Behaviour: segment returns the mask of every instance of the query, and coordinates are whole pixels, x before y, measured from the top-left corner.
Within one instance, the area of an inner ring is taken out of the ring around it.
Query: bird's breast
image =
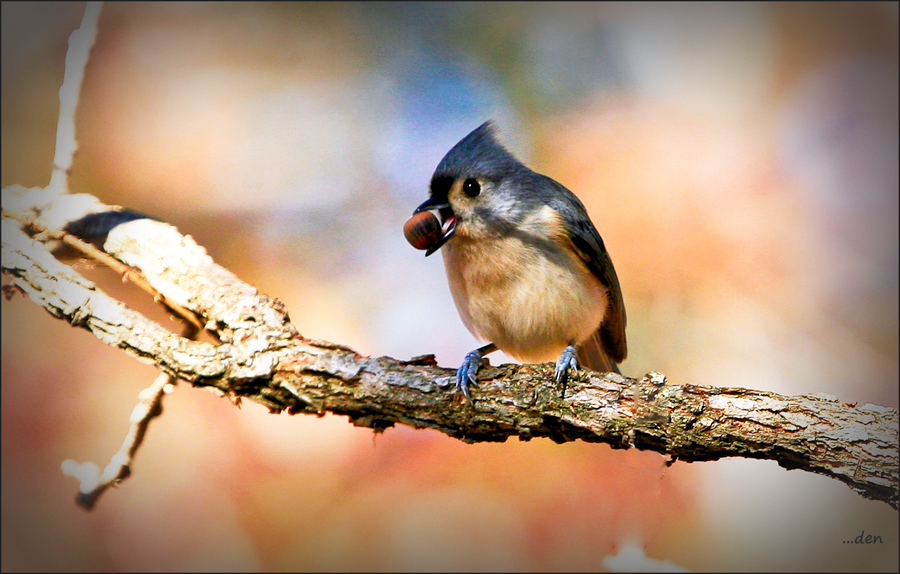
[[[451,292],[463,322],[476,337],[494,343],[509,355],[526,362],[554,361],[570,341],[580,342],[586,339],[599,327],[607,306],[606,290],[575,253],[551,240],[527,235],[472,239],[461,235],[453,238],[442,249]]]

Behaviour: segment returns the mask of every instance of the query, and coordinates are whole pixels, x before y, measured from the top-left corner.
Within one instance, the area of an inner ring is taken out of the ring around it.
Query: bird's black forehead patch
[[[449,191],[455,179],[454,177],[443,175],[436,175],[431,179],[430,189],[431,197],[436,200],[443,202],[447,201]]]

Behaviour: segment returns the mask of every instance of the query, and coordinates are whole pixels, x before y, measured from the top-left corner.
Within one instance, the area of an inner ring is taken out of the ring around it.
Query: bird
[[[430,255],[441,249],[450,291],[463,323],[476,338],[488,343],[468,353],[456,374],[456,388],[472,403],[469,386],[474,384],[484,356],[499,349],[526,364],[556,360],[554,377],[564,399],[569,370],[578,370],[579,364],[598,371],[620,373],[618,366],[627,357],[625,308],[618,278],[603,241],[579,198],[560,183],[525,166],[499,143],[493,122],[489,119],[459,141],[439,162],[429,183],[429,198],[416,208],[403,230],[410,243]]]

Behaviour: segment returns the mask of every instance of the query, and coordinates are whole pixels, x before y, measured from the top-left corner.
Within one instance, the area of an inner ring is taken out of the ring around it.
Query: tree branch
[[[200,316],[222,344],[201,343],[178,336],[112,298],[56,259],[38,242],[24,235],[17,222],[4,217],[2,268],[14,284],[55,316],[94,333],[99,339],[157,367],[168,376],[217,390],[235,400],[246,397],[276,412],[347,415],[352,423],[380,431],[397,423],[436,430],[468,442],[547,437],[557,442],[580,440],[658,451],[674,461],[709,461],[731,456],[776,460],[781,466],[819,473],[842,481],[863,496],[898,506],[898,410],[869,404],[857,408],[827,395],[784,396],[763,391],[668,384],[663,375],[651,372],[640,380],[584,370],[572,376],[566,398],[559,397],[551,364],[486,366],[479,373],[473,404],[463,402],[454,387],[455,371],[438,367],[432,355],[401,361],[386,357],[365,357],[344,346],[301,336],[290,322],[285,307],[214,263],[203,248],[168,224],[146,219],[121,224],[110,231],[103,250],[142,273],[151,286],[166,298]]]

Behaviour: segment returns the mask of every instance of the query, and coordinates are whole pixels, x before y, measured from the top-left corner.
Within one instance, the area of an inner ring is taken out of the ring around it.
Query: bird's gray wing
[[[620,286],[612,261],[598,232],[590,220],[583,205],[574,194],[554,180],[547,178],[564,193],[554,194],[557,198],[566,198],[551,202],[551,207],[560,214],[575,250],[590,270],[606,288],[609,308],[597,330],[588,340],[579,345],[577,358],[587,366],[599,370],[619,372],[615,364],[624,361],[627,355],[627,347],[625,334],[626,314]]]

